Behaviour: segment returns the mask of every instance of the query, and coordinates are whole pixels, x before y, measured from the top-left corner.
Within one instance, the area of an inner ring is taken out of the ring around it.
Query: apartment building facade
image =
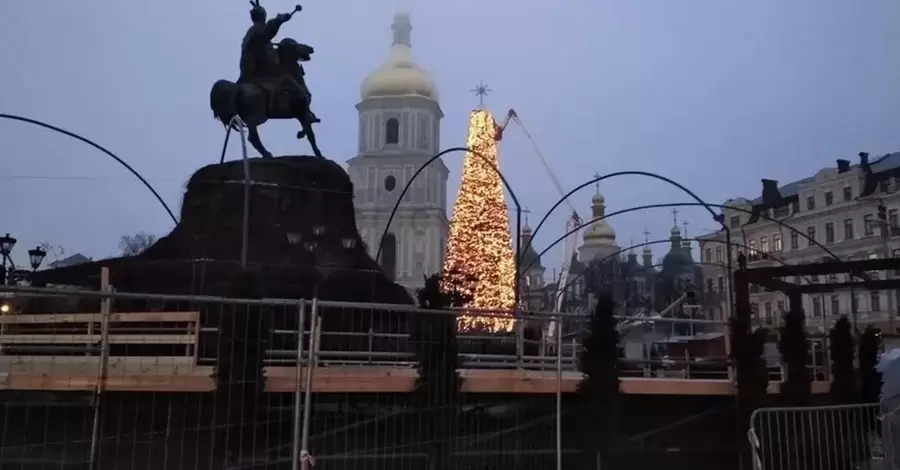
[[[776,180],[762,179],[762,195],[756,199],[738,198],[726,200],[723,219],[731,231],[733,267],[737,266],[737,253],[746,253],[749,267],[816,262],[833,254],[843,260],[856,260],[900,255],[900,151],[870,161],[867,154],[861,153],[857,164],[839,158],[835,167],[822,168],[812,176],[780,187]],[[900,300],[900,290],[891,292],[857,290],[804,295],[803,303],[810,325],[826,329],[838,316],[847,315],[860,323],[880,323],[896,315]],[[725,231],[721,230],[701,237],[699,244],[705,282],[704,291],[720,295],[706,297],[718,300],[705,306],[712,318],[725,319],[730,315],[726,292],[728,288],[727,253]],[[751,310],[762,325],[776,325],[788,307],[786,296],[751,285]],[[785,280],[797,283],[816,283],[837,280],[840,275],[827,279],[816,276]]]

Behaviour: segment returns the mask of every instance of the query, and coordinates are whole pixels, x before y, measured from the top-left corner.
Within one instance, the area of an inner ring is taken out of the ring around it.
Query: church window
[[[386,121],[385,128],[385,144],[395,144],[399,143],[399,120],[395,118],[391,118]]]
[[[424,150],[428,150],[429,146],[427,118],[423,115],[419,115],[417,118],[417,128],[416,132],[417,136],[417,148]]]
[[[387,175],[384,181],[384,189],[389,192],[391,192],[396,186],[396,180],[394,176],[392,175]]]

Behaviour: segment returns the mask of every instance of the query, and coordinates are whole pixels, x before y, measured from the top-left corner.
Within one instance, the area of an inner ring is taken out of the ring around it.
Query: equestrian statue
[[[262,144],[257,127],[271,119],[297,119],[302,127],[297,133],[297,139],[307,138],[315,155],[320,158],[324,158],[317,144],[312,125],[320,121],[310,109],[311,95],[305,83],[305,72],[301,63],[310,60],[314,50],[311,46],[299,43],[291,38],[284,38],[277,45],[272,42],[282,26],[292,18],[293,14],[303,9],[298,4],[292,12],[278,15],[267,21],[267,13],[257,0],[251,0],[250,16],[253,23],[246,33],[242,43],[240,62],[240,75],[236,83],[224,79],[216,81],[210,93],[210,105],[215,117],[228,127],[235,115],[239,116],[248,129],[248,140],[263,158],[272,158],[272,154]]]

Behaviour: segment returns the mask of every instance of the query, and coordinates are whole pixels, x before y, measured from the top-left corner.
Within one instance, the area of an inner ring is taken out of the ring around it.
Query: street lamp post
[[[11,237],[9,233],[7,233],[2,237],[0,237],[0,256],[2,256],[2,261],[3,279],[4,285],[8,285],[10,280],[9,274],[15,269],[10,257],[11,252],[17,242],[15,238]]]

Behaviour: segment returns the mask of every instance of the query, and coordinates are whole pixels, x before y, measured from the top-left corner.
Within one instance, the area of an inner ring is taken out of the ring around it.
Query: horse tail
[[[232,82],[223,79],[215,82],[210,92],[210,107],[213,113],[215,119],[219,120],[226,126],[237,113],[235,103],[238,85]]]

